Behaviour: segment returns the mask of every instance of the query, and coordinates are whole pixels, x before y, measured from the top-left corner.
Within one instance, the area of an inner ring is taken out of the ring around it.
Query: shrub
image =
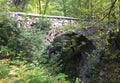
[[[21,41],[22,39],[24,43],[23,44],[25,49],[27,53],[27,56],[32,56],[32,58],[33,56],[32,61],[34,57],[34,61],[35,60],[37,59],[39,62],[40,63],[44,61],[45,59],[46,61],[46,59],[42,57],[46,57],[47,56],[45,52],[45,50],[47,46],[49,43],[48,43],[44,41],[46,34],[47,30],[48,31],[50,27],[50,22],[48,20],[44,19],[40,19],[38,20],[37,21],[37,22],[33,24],[35,26],[33,28],[25,29],[27,30],[22,30],[21,36],[22,35],[25,39],[25,40],[21,38]]]
[[[47,30],[48,30],[50,26],[50,22],[49,21],[45,19],[41,19],[37,20],[38,21],[34,24],[34,28],[26,29],[28,30],[23,30],[19,28],[18,27],[16,23],[13,19],[3,18],[0,23],[0,46],[1,50],[0,53],[0,57],[2,57],[6,58],[4,57],[17,58],[15,57],[19,58],[23,58],[23,56],[27,56],[27,57],[32,55],[36,55],[37,52],[37,55],[41,55],[41,52],[45,49],[42,47],[46,47],[44,45],[45,43],[43,41],[44,35],[45,35]]]
[[[10,70],[8,66],[9,65],[3,64],[0,63],[0,79],[3,78],[9,77],[8,76],[9,70]]]
[[[47,19],[43,17],[41,18],[40,18],[36,21],[37,22],[32,25],[35,25],[35,28],[40,30],[43,31],[48,31],[50,28],[51,24],[50,20]]]
[[[17,26],[14,20],[6,18],[5,18],[1,20],[0,23],[0,46],[1,50],[0,57],[5,56],[7,56],[12,57],[17,55],[20,51],[21,49],[22,51],[22,46],[20,45],[19,38],[21,37],[20,34],[20,30]]]
[[[20,64],[18,65],[20,66],[14,65],[11,66],[11,70],[9,74],[11,77],[12,78],[17,77],[17,81],[16,79],[11,80],[13,79],[9,80],[12,81],[16,81],[14,82],[18,81],[16,82],[30,83],[34,83],[32,82],[37,83],[60,83],[57,81],[62,81],[64,83],[68,83],[68,81],[64,78],[68,77],[64,74],[60,73],[56,75],[52,75],[51,72],[49,72],[47,68],[45,66],[41,65],[37,66],[32,63],[26,64],[24,64],[24,62]]]
[[[0,57],[1,59],[6,58],[12,58],[12,60],[8,65],[10,66],[4,65],[0,65],[0,71],[1,78],[2,78],[0,82],[6,82],[25,83],[60,83],[58,82],[68,83],[68,81],[66,81],[66,77],[68,77],[64,74],[62,74],[59,72],[59,68],[57,63],[53,68],[56,68],[56,71],[52,70],[52,72],[49,72],[50,64],[52,65],[52,63],[51,62],[48,66],[46,63],[48,59],[47,57],[48,57],[45,50],[48,45],[48,43],[44,42],[44,37],[46,36],[46,32],[49,30],[50,24],[47,19],[39,19],[34,25],[35,28],[31,28],[29,29],[23,30],[17,27],[16,22],[12,20],[8,19],[3,19],[0,23]],[[5,80],[4,77],[7,77]],[[53,64],[55,62],[54,60]],[[56,72],[57,70],[57,74]]]

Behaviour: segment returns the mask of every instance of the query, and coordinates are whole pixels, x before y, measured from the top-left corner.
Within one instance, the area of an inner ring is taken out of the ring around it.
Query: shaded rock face
[[[114,83],[119,83],[120,81],[120,31],[118,32],[114,32],[110,33],[110,35],[108,41],[109,43],[106,47],[107,52],[106,50],[104,54],[104,55],[101,56],[100,67],[100,75],[101,73],[100,78],[103,82]]]
[[[62,71],[64,73],[68,75],[68,79],[72,82],[74,83],[76,78],[80,78],[84,81],[87,81],[84,83],[89,83],[90,79],[90,76],[86,73],[91,73],[91,60],[93,59],[91,59],[93,51],[94,49],[95,51],[95,47],[92,42],[93,41],[88,40],[85,36],[78,34],[77,34],[73,32],[69,32],[69,33],[64,34],[55,38],[52,44],[53,47],[49,47],[48,50],[49,58],[51,58],[57,56],[58,59],[63,66]]]
[[[115,33],[110,33],[110,38],[108,39],[109,45],[108,46],[110,53],[114,55],[114,54],[118,54],[118,52],[120,49],[120,31]]]
[[[83,28],[77,30],[73,30],[76,32],[74,33],[81,34],[84,36],[92,36],[96,34],[99,29],[97,28],[99,27],[91,26],[93,27]]]
[[[75,83],[75,79],[78,78],[79,78],[85,83],[119,83],[120,81],[119,79],[120,75],[120,36],[120,31],[118,32],[113,32],[106,35],[106,34],[102,37],[100,37],[104,39],[94,39],[90,40],[86,37],[90,36],[94,37],[100,35],[96,32],[98,32],[98,27],[96,30],[96,27],[92,27],[94,28],[83,29],[79,31],[69,32],[56,37],[54,39],[52,43],[52,47],[49,47],[48,51],[49,57],[50,58],[57,57],[59,61],[61,61],[62,66],[63,64],[62,71],[62,72],[68,75],[68,79],[71,80],[71,83]],[[106,39],[107,40],[109,44],[108,45],[101,40],[105,40],[106,36],[110,37],[109,38],[108,40]],[[98,47],[97,46],[98,43],[101,48],[102,46],[102,50]],[[107,29],[106,31],[103,33],[107,33]],[[90,30],[92,31],[89,31]]]

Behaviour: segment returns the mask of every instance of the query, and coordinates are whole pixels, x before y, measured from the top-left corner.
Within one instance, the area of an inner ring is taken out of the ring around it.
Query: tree
[[[65,0],[62,0],[63,4],[63,8],[64,16],[66,16],[66,4]]]
[[[22,11],[27,7],[28,1],[29,0],[11,0],[13,4],[14,4],[18,11]]]
[[[48,3],[49,5],[50,0],[46,0],[44,9],[44,13],[45,15],[48,7]]]

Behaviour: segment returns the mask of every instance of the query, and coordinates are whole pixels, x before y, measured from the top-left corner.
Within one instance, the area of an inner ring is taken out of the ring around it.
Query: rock
[[[89,58],[88,58],[90,54],[91,54],[93,49],[95,49],[95,47],[90,40],[88,40],[85,36],[77,34],[73,32],[69,32],[71,33],[67,33],[62,35],[55,38],[52,44],[54,46],[48,50],[48,54],[51,59],[52,56],[59,55],[59,57],[57,58],[61,59],[62,62],[60,63],[63,65],[62,72],[68,75],[68,78],[73,81],[75,81],[75,79],[80,77],[84,80],[85,79],[87,79],[87,77],[85,77],[85,73],[88,71],[90,71],[90,62]],[[81,75],[83,76],[80,76]]]

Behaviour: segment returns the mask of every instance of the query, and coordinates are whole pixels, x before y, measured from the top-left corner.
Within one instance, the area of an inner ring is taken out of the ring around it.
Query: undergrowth
[[[50,25],[50,22],[46,19],[40,19],[34,24],[34,28],[27,29],[23,29],[19,27],[17,27],[17,25],[15,21],[8,18],[5,18],[0,21],[0,83],[68,83],[70,82],[66,80],[67,75],[63,74],[65,73],[55,72],[54,70],[50,70],[51,67],[58,69],[57,71],[59,71],[60,67],[59,69],[58,66],[50,66],[50,63],[48,63],[48,56],[46,53],[46,48],[49,43],[45,42],[44,37],[45,39],[46,34],[49,29]]]

